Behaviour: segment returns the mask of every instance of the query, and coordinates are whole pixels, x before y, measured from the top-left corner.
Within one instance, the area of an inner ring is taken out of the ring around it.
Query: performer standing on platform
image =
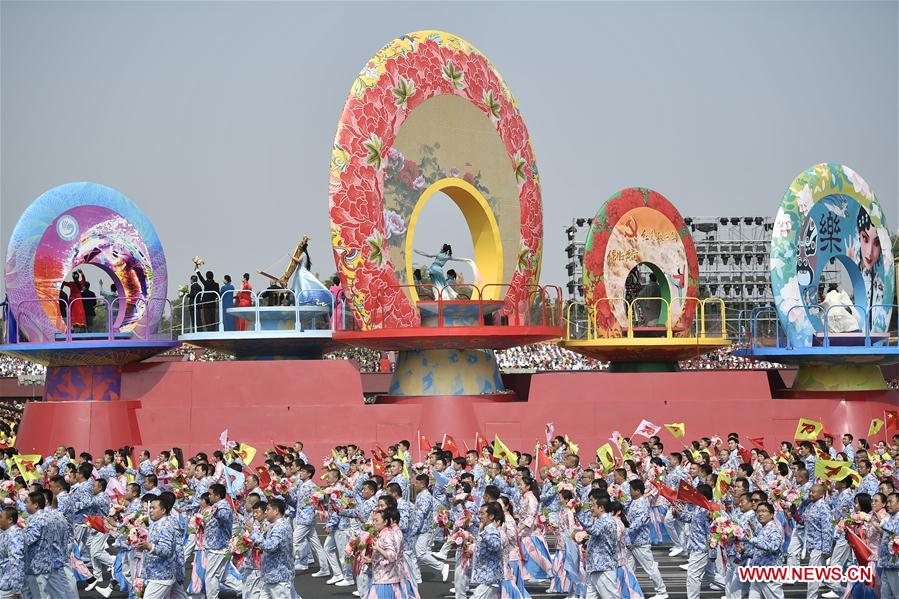
[[[464,260],[452,257],[452,249],[450,244],[443,244],[441,250],[436,254],[428,254],[415,249],[415,252],[424,257],[433,258],[433,261],[429,268],[429,275],[431,283],[443,299],[448,300],[452,300],[456,299],[457,295],[451,287],[446,287],[447,283],[443,268],[448,261],[452,261],[463,262]]]
[[[72,281],[63,281],[62,286],[68,289],[68,300],[69,324],[73,332],[83,332],[86,328],[86,318],[81,291],[83,287],[82,274],[80,270],[75,270],[72,275]]]
[[[250,277],[249,273],[244,273],[242,278],[241,289],[236,295],[237,295],[235,302],[236,307],[241,308],[251,307],[254,305],[253,294],[253,289],[249,281]],[[235,330],[242,331],[247,330],[247,321],[242,318],[237,318],[235,324]]]
[[[222,278],[224,282],[220,289],[221,299],[221,306],[222,312],[221,316],[223,320],[223,327],[225,331],[231,331],[235,330],[235,317],[227,312],[234,306],[235,294],[234,292],[235,288],[232,282],[230,275],[226,275]]]

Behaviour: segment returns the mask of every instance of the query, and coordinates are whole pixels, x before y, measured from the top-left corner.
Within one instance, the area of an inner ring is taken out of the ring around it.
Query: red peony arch
[[[370,60],[354,82],[341,116],[333,148],[330,169],[330,212],[332,244],[342,284],[358,323],[364,329],[407,327],[419,325],[418,312],[401,288],[385,242],[388,237],[383,195],[385,166],[399,130],[410,113],[425,101],[441,95],[454,95],[468,100],[485,114],[501,139],[517,184],[520,209],[520,239],[517,264],[505,297],[507,305],[527,299],[530,287],[538,282],[542,247],[542,211],[539,178],[529,134],[514,99],[496,69],[477,49],[459,37],[439,31],[420,31],[398,38],[383,48]]]

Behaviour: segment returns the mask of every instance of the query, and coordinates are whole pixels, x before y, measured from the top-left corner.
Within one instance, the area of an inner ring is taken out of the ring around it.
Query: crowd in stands
[[[39,376],[45,375],[47,369],[43,365],[6,355],[0,355],[0,378],[15,378],[22,375]]]
[[[496,352],[497,361],[502,370],[522,369],[542,371],[583,370],[602,370],[607,368],[608,364],[581,355],[570,351],[556,344],[543,343],[513,348]]]

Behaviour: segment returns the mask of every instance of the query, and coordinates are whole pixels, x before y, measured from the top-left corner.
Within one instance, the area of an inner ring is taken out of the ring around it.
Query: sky
[[[544,212],[543,282],[565,285],[565,229],[575,217],[592,216],[609,196],[625,186],[651,186],[690,216],[773,215],[791,180],[810,165],[827,161],[847,163],[866,179],[884,206],[891,231],[899,219],[899,99],[899,4],[892,2],[322,2],[5,2],[0,3],[0,238],[4,263],[10,233],[27,205],[46,190],[69,181],[93,181],[114,187],[135,201],[154,224],[167,255],[170,297],[190,274],[192,256],[201,255],[217,275],[281,271],[300,236],[310,234],[313,270],[325,278],[335,271],[328,235],[328,164],[337,122],[354,76],[383,44],[409,31],[439,29],[465,37],[493,62],[515,95],[530,132],[540,172]],[[454,206],[429,204],[416,235],[416,246],[426,249],[448,240],[462,256],[472,245],[462,216]]]

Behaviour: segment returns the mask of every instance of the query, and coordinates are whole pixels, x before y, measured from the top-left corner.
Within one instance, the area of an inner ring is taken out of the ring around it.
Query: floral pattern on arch
[[[488,117],[502,140],[518,185],[521,218],[519,259],[505,299],[507,307],[528,299],[528,286],[538,284],[543,231],[540,183],[533,149],[525,123],[507,86],[490,61],[473,46],[461,38],[441,31],[419,31],[402,36],[383,47],[366,65],[353,83],[338,126],[331,157],[329,186],[332,245],[343,288],[362,329],[409,327],[420,324],[417,311],[400,288],[395,268],[384,249],[385,240],[390,238],[383,202],[384,179],[391,148],[406,117],[424,101],[440,95],[455,95],[470,101]]]
[[[595,215],[585,243],[583,269],[583,281],[586,304],[595,312],[597,337],[620,338],[626,330],[627,321],[625,305],[612,297],[624,297],[623,293],[610,295],[609,287],[621,287],[609,279],[617,276],[607,271],[612,251],[622,254],[628,270],[640,262],[653,262],[667,278],[672,298],[672,328],[676,329],[675,336],[688,336],[696,311],[696,301],[689,301],[682,298],[698,298],[699,270],[695,246],[687,226],[679,212],[664,196],[650,189],[633,187],[625,189],[611,196]],[[663,247],[651,232],[660,222],[666,225],[671,237]],[[650,208],[657,214],[652,219],[635,219],[630,216],[639,208]],[[630,238],[630,242],[620,249],[609,247],[618,238]],[[680,255],[681,272],[677,272],[677,261],[667,260],[665,256],[674,254],[674,249]],[[675,309],[676,298],[681,298],[679,309]],[[623,233],[616,233],[616,229],[621,229]]]
[[[864,297],[855,297],[855,304],[868,312],[871,334],[888,332],[895,289],[895,274],[889,232],[883,211],[868,183],[853,169],[839,163],[821,163],[807,169],[793,180],[783,197],[772,230],[770,257],[770,274],[775,307],[784,333],[793,347],[810,347],[815,334],[823,332],[823,324],[815,291],[823,265],[836,257],[856,270]],[[870,243],[862,247],[860,226],[863,222]],[[876,255],[868,254],[873,246]]]

